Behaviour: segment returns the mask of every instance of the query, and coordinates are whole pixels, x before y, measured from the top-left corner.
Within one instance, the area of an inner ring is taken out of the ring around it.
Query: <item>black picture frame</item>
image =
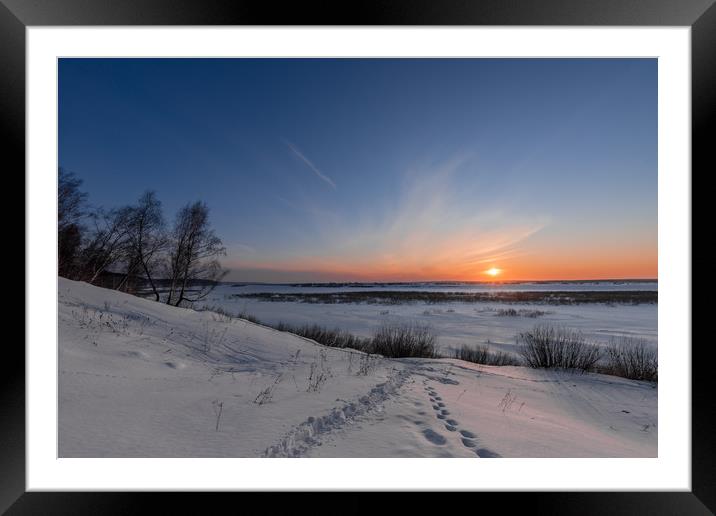
[[[696,170],[703,176],[716,169],[710,148],[716,110],[716,7],[713,0],[520,0],[512,1],[496,0],[467,2],[463,0],[386,0],[347,4],[339,2],[310,2],[282,3],[235,0],[0,0],[0,95],[1,131],[7,174],[25,169],[25,30],[27,26],[136,25],[520,25],[690,26],[692,47],[692,179]],[[692,346],[692,491],[680,492],[483,493],[471,494],[498,503],[502,512],[528,507],[531,512],[555,514],[716,514],[716,455],[713,425],[716,406],[711,396],[716,389],[708,355],[708,346]],[[51,493],[25,492],[25,352],[14,340],[12,350],[6,342],[8,365],[0,376],[0,510],[12,514],[132,514],[152,509],[148,502],[161,496],[165,514],[175,507],[181,512],[210,512],[212,504],[225,503],[230,495],[190,497],[143,493]],[[363,503],[342,505],[357,512]],[[426,496],[415,497],[421,505]]]

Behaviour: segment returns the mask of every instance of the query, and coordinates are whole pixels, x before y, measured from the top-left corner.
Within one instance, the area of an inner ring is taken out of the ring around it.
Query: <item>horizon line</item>
[[[391,280],[377,281],[341,281],[337,280],[327,281],[295,281],[279,282],[240,280],[230,281],[222,281],[219,283],[235,283],[256,284],[279,285],[314,284],[379,284],[383,283],[398,284],[431,283],[465,283],[486,284],[535,283],[557,283],[600,282],[629,282],[658,283],[658,278],[604,278],[600,279],[588,278],[581,279],[522,279],[500,280],[421,280],[395,281]]]

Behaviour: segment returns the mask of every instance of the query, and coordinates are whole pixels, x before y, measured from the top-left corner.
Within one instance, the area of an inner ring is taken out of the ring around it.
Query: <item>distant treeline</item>
[[[315,293],[256,293],[236,294],[232,297],[249,298],[272,302],[296,302],[334,304],[353,303],[378,304],[400,304],[421,302],[428,304],[459,302],[473,303],[478,302],[527,303],[538,303],[559,305],[595,303],[620,304],[658,303],[658,291],[507,291],[474,293],[456,292],[412,291],[352,291],[350,292]]]
[[[222,241],[214,234],[209,221],[209,208],[201,201],[186,204],[176,215],[173,225],[166,226],[161,204],[154,191],[146,191],[134,204],[111,209],[93,208],[87,202],[87,194],[80,190],[82,182],[75,174],[60,167],[58,189],[58,272],[60,276],[101,286],[134,293],[147,292],[158,300],[177,306],[204,298],[226,274],[217,258],[226,253]]]
[[[412,282],[408,281],[392,282],[325,282],[291,283],[285,285],[293,287],[331,287],[335,288],[352,287],[360,288],[387,287],[414,287],[419,285],[428,286],[435,286],[446,287],[453,286],[457,287],[467,285],[498,285],[549,284],[581,285],[602,284],[632,284],[657,283],[658,279],[601,279],[599,280],[511,280],[489,281],[416,281]],[[241,284],[237,284],[233,286],[244,286]]]

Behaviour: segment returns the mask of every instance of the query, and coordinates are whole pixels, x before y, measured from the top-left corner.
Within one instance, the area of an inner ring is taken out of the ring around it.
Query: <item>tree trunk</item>
[[[151,275],[146,264],[143,260],[142,263],[146,275],[154,294],[157,302],[160,301],[160,296],[154,283],[151,277]]]

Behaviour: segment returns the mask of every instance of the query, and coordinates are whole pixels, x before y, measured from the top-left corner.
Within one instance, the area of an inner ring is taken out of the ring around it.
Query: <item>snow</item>
[[[622,305],[590,304],[572,305],[473,303],[407,304],[395,305],[373,304],[332,304],[289,302],[269,302],[248,298],[234,297],[238,293],[261,292],[302,293],[313,291],[339,292],[351,288],[316,288],[269,285],[248,285],[244,287],[235,287],[229,284],[218,287],[200,306],[219,307],[231,313],[248,313],[269,324],[284,322],[294,325],[313,324],[339,328],[367,338],[383,324],[402,323],[429,324],[436,333],[440,348],[447,353],[465,344],[472,345],[488,344],[492,347],[508,352],[513,351],[517,334],[530,329],[536,324],[563,325],[580,331],[591,341],[604,344],[612,337],[626,336],[642,338],[652,345],[657,346],[657,304]],[[551,284],[551,288],[562,290],[580,288],[590,290],[628,289],[638,285],[640,290],[650,290],[656,283],[641,283],[618,285],[609,284]],[[506,290],[547,288],[545,284],[530,284],[490,286],[478,284],[466,287],[431,287],[432,290],[453,291],[483,291],[488,288]],[[514,317],[498,315],[498,310],[506,308],[542,311],[546,313],[536,318],[521,316]]]
[[[451,359],[385,359],[350,350],[327,348],[297,336],[238,319],[168,305],[59,278],[59,457],[74,457],[653,457],[657,455],[657,389],[650,384],[601,375],[551,372],[520,367],[488,367]]]

